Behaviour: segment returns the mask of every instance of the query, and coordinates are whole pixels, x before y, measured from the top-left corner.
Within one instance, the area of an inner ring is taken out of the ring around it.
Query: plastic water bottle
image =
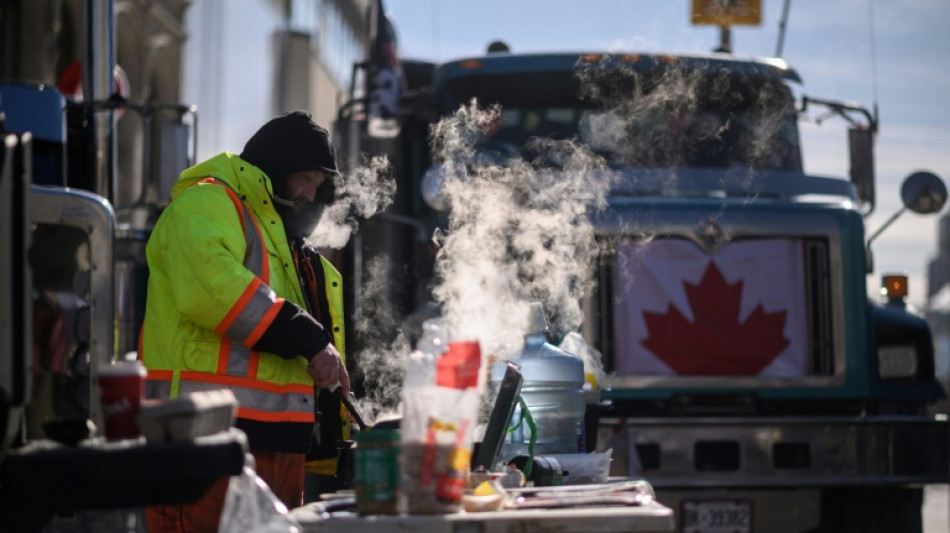
[[[586,404],[582,387],[585,379],[583,361],[548,343],[546,338],[547,324],[541,304],[533,304],[531,317],[520,359],[513,362],[520,365],[523,378],[521,395],[536,425],[537,435],[533,455],[582,453],[583,440],[577,433],[583,429]],[[498,460],[506,462],[519,455],[527,455],[531,432],[525,419],[517,429],[507,435]],[[504,376],[505,362],[501,361],[493,364],[491,381],[497,386]],[[521,418],[521,405],[516,407],[510,426],[516,426]]]

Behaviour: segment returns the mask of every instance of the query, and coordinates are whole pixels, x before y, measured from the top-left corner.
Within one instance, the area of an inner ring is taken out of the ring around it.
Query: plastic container
[[[559,464],[562,471],[564,485],[593,484],[604,483],[608,482],[612,450],[602,453],[595,452],[584,454],[557,454],[542,456],[551,461],[555,461]]]
[[[139,428],[148,441],[182,441],[227,430],[234,425],[238,403],[232,391],[227,388],[191,393],[169,401],[143,404],[137,418]]]
[[[520,358],[514,362],[520,365],[523,378],[521,396],[527,406],[537,428],[537,437],[533,452],[535,456],[555,454],[584,453],[584,420],[586,404],[583,386],[585,378],[583,361],[548,343],[545,334],[547,327],[543,311],[537,303],[532,308],[532,318]],[[531,432],[526,422],[522,422],[520,426],[507,436],[498,461],[506,462],[519,455],[527,455]],[[497,389],[507,366],[504,361],[498,361],[492,367],[491,381]],[[511,423],[512,427],[517,425],[521,417],[520,405],[515,408]]]

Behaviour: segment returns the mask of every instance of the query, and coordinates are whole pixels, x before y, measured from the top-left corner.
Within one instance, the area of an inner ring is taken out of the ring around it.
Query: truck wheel
[[[861,489],[836,489],[823,491],[821,501],[821,526],[813,533],[883,533],[887,532],[922,533],[922,514],[923,488],[863,488]]]

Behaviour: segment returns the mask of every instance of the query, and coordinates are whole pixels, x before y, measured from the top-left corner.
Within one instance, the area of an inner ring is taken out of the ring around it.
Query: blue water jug
[[[541,304],[533,304],[529,329],[519,358],[513,361],[520,366],[523,379],[521,395],[537,429],[536,440],[533,451],[534,455],[582,453],[584,438],[583,431],[586,406],[583,389],[584,379],[583,361],[548,343],[546,338],[547,324]],[[513,414],[511,425],[519,427],[507,435],[498,460],[506,462],[519,455],[527,455],[531,432],[527,421],[518,422],[522,419],[520,404]],[[504,360],[493,364],[491,379],[496,388],[504,376],[506,366]]]

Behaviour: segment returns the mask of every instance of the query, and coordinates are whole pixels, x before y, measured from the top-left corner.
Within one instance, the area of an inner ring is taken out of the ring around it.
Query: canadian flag
[[[619,376],[691,375],[696,376],[756,376],[795,377],[807,374],[809,354],[803,245],[800,240],[784,239],[734,241],[711,255],[693,242],[681,239],[655,239],[625,243],[618,247],[614,272],[615,365]]]

